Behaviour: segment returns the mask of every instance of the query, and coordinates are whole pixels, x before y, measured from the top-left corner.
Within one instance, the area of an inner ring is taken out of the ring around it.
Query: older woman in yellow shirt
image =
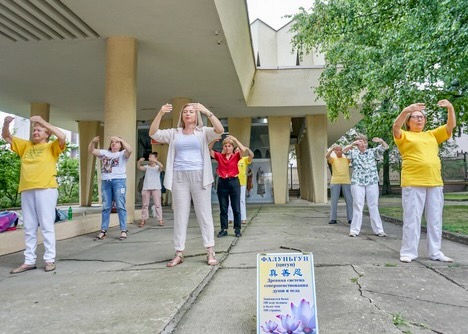
[[[448,100],[440,100],[437,105],[447,109],[448,116],[446,124],[432,130],[424,131],[427,119],[424,111],[425,103],[416,103],[404,108],[393,124],[393,134],[395,142],[402,156],[402,169],[401,176],[403,219],[403,231],[402,246],[400,252],[400,261],[408,263],[418,257],[418,247],[420,236],[421,218],[424,210],[427,223],[427,248],[429,258],[434,261],[453,262],[451,258],[444,255],[441,250],[442,228],[442,214],[444,202],[443,189],[443,183],[441,175],[441,164],[439,156],[439,144],[449,139],[457,123],[453,106]],[[405,126],[406,130],[400,129]]]

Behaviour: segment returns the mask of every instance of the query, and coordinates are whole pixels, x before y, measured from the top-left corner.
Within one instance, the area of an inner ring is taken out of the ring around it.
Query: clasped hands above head
[[[203,104],[199,103],[189,103],[186,105],[193,107],[193,109],[207,115],[211,114],[211,113]],[[167,113],[171,112],[173,109],[173,105],[169,103],[166,103],[161,107],[160,112]]]
[[[172,111],[173,107],[172,104],[167,103],[165,104],[161,107],[160,112],[164,113],[168,113]]]
[[[407,113],[411,113],[419,111],[422,111],[426,109],[426,107],[425,103],[414,103],[405,108],[404,111]],[[448,99],[442,99],[444,100],[439,100],[437,104],[440,107],[446,108],[453,107],[453,106],[450,101],[446,100]]]
[[[44,122],[44,120],[41,116],[37,115],[32,116],[30,117],[30,121],[33,123],[40,123]]]
[[[14,119],[14,117],[12,116],[6,116],[4,119],[4,123],[8,123],[7,124],[11,123]]]

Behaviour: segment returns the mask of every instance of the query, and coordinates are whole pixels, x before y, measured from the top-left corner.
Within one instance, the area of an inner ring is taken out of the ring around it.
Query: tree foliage
[[[18,188],[20,176],[20,159],[18,155],[10,150],[9,149],[9,145],[4,139],[0,138],[0,207],[4,208],[7,207],[17,207],[20,203],[20,197],[18,193]]]
[[[468,0],[371,0],[316,0],[311,13],[303,9],[294,16],[294,22],[291,29],[294,34],[293,44],[302,54],[317,50],[325,55],[326,65],[320,79],[320,84],[316,91],[317,95],[326,101],[329,119],[334,120],[341,114],[348,118],[350,108],[360,108],[363,115],[371,117],[372,127],[381,128],[380,123],[390,130],[388,126],[401,109],[414,102],[425,102],[430,109],[437,110],[436,104],[439,99],[449,99],[455,107],[458,120],[466,125],[468,117],[463,111],[467,104],[468,72]],[[444,120],[442,116],[434,118],[436,123]],[[385,113],[375,114],[380,109]]]
[[[18,189],[19,184],[21,163],[20,158],[15,152],[11,151],[8,143],[4,140],[0,138],[0,164],[3,168],[0,168],[0,208],[20,207],[21,203],[21,198]],[[67,148],[64,153],[60,155],[57,165],[57,181],[59,185],[59,194],[58,203],[75,203],[79,202],[79,163],[78,159],[73,158],[68,154],[71,148],[70,144],[67,142]],[[97,182],[95,177],[94,188],[97,189]],[[92,199],[97,200],[97,194]],[[95,189],[95,194],[98,193]]]
[[[357,126],[358,131],[366,134],[369,138],[380,137],[392,146],[391,125],[398,114],[405,106],[417,102],[425,102],[428,113],[427,127],[431,128],[446,121],[446,112],[437,107],[437,101],[448,98],[454,106],[459,124],[467,125],[468,117],[464,112],[468,101],[468,0],[324,0],[315,0],[311,13],[303,9],[295,16],[291,30],[294,34],[293,45],[301,54],[317,51],[324,54],[326,63],[316,90],[318,98],[323,98],[327,105],[329,119],[334,120],[341,114],[348,118],[350,109],[358,108],[365,117]],[[383,160],[384,172],[383,193],[390,193],[389,170],[390,155],[387,150]]]
[[[79,196],[79,163],[78,159],[73,158],[66,154],[61,154],[58,161],[57,168],[57,181],[59,185],[59,197],[58,201],[61,203],[74,203],[78,202]]]

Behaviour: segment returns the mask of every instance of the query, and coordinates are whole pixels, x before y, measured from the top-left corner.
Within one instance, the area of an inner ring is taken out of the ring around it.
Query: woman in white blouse
[[[177,128],[163,129],[158,128],[163,115],[172,111],[172,104],[163,105],[153,121],[149,131],[150,137],[161,143],[168,143],[169,147],[167,159],[164,186],[172,191],[174,216],[174,243],[176,253],[174,259],[167,263],[167,267],[173,267],[183,262],[183,252],[185,247],[187,227],[190,213],[191,201],[193,201],[195,213],[200,227],[204,246],[207,248],[207,261],[209,265],[217,265],[214,250],[214,228],[211,205],[211,187],[214,182],[208,144],[219,137],[224,131],[222,124],[213,113],[200,103],[190,103],[183,106],[180,114]],[[214,127],[203,126],[201,114],[206,115]]]

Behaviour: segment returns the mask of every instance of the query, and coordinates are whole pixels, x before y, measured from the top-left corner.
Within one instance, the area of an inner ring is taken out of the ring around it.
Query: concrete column
[[[228,123],[229,133],[235,137],[246,147],[250,147],[251,125],[252,121],[250,117],[246,117],[242,118],[228,118]]]
[[[33,102],[35,103],[31,103],[30,110],[30,116],[41,116],[45,121],[49,122],[50,116],[50,105],[49,103],[37,102]]]
[[[297,171],[298,179],[299,183],[300,195],[302,196],[303,189],[302,188],[302,173],[301,175],[302,169],[302,162],[303,158],[302,156],[301,147],[298,140],[298,142],[295,146],[296,157]]]
[[[80,206],[92,206],[93,185],[96,162],[96,157],[88,152],[88,146],[93,138],[100,135],[101,127],[101,123],[98,121],[78,121],[79,145],[80,152],[79,157],[80,189]]]
[[[167,165],[168,144],[163,144],[155,143],[157,144],[152,144],[152,152],[158,152],[158,160],[162,163],[164,167],[164,171]],[[161,121],[160,125],[160,129],[167,129],[172,127],[172,119],[165,119]],[[168,206],[171,201],[171,197],[167,195],[170,191],[166,190],[166,194],[163,194],[162,199],[163,197],[162,204]]]
[[[35,116],[41,116],[45,121],[49,122],[50,116],[50,105],[49,103],[37,102],[33,102],[30,106],[30,117]],[[32,138],[32,124],[30,124],[30,128],[29,135],[30,133],[30,138]]]
[[[120,136],[131,146],[134,151],[137,149],[136,137],[137,139],[136,100],[137,42],[134,37],[119,36],[107,38],[106,48],[106,79],[105,96],[104,119],[105,126],[104,131],[104,147],[107,147],[111,136]],[[128,223],[133,223],[135,215],[135,195],[137,190],[135,186],[136,170],[135,157],[136,151],[131,156],[127,163],[127,194],[126,199],[127,207]]]
[[[306,136],[309,148],[311,171],[312,171],[313,191],[313,201],[317,203],[327,203],[327,176],[325,156],[327,149],[327,119],[326,115],[307,115],[305,119],[307,130]]]
[[[291,116],[283,116],[281,117],[268,117],[269,136],[272,171],[273,182],[274,200],[275,204],[285,204],[288,200],[288,166],[289,158],[290,136],[290,130]]]
[[[164,166],[165,167],[167,162],[168,146],[167,144],[153,143],[152,144],[152,152],[158,152],[158,159]],[[168,129],[172,127],[172,119],[166,119],[161,121],[160,125],[160,129]]]
[[[310,201],[314,201],[313,194],[313,182],[311,176],[310,154],[309,149],[309,144],[307,140],[306,134],[300,142],[299,146],[300,158],[298,161],[299,171],[298,169],[299,174],[301,194],[302,199]]]
[[[172,127],[177,127],[177,124],[181,110],[184,105],[188,103],[192,103],[190,99],[185,97],[176,97],[172,99],[171,103],[173,107],[172,114]]]

